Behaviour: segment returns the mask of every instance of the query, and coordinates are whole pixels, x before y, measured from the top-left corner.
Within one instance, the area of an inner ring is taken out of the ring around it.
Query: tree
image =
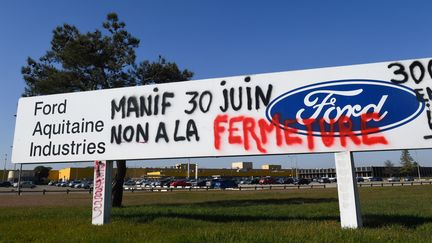
[[[50,49],[37,61],[29,57],[26,65],[21,69],[26,85],[23,96],[31,96],[112,88],[141,85],[155,83],[160,83],[189,80],[194,74],[187,70],[180,70],[175,62],[168,62],[161,56],[157,62],[143,61],[137,65],[135,51],[139,44],[139,39],[131,35],[125,28],[125,23],[119,21],[117,14],[109,13],[101,31],[97,29],[92,32],[82,33],[74,26],[67,23],[54,29]],[[123,184],[126,173],[126,160],[116,161],[117,173],[114,178],[113,189],[113,207],[121,206],[123,191]]]
[[[394,176],[397,172],[397,170],[394,165],[390,160],[388,160],[384,161],[385,170],[384,168],[385,174],[386,174],[390,177]]]
[[[48,178],[49,174],[49,171],[53,168],[49,167],[41,166],[37,166],[32,170],[34,171],[34,175],[36,179],[37,182],[41,182],[43,179],[44,178]]]
[[[416,163],[410,154],[408,150],[404,149],[406,150],[402,150],[401,154],[400,159],[401,166],[400,173],[404,175],[410,175],[413,171],[415,168],[414,163]]]

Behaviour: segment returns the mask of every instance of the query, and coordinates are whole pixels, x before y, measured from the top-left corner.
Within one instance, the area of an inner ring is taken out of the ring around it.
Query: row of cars
[[[140,187],[168,187],[172,188],[181,187],[197,187],[220,188],[224,189],[227,188],[235,188],[239,186],[236,181],[229,179],[212,179],[192,180],[165,178],[166,179],[149,181],[147,180],[129,180],[124,183],[124,188],[130,188],[131,186]]]
[[[240,185],[250,185],[257,184],[261,185],[272,184],[288,184],[303,185],[308,184],[312,181],[302,178],[282,178],[264,177],[262,178],[256,178],[252,179],[246,178],[238,178],[234,179],[226,178],[220,178],[216,179],[212,178],[193,180],[195,179],[190,180],[182,179],[166,178],[159,180],[149,180],[145,179],[133,180],[129,180],[124,183],[124,188],[139,187],[198,187],[219,188],[223,189],[228,188],[236,188]]]
[[[47,184],[50,186],[64,187],[77,188],[88,189],[93,188],[93,183],[92,181],[80,180],[74,180],[72,181],[51,181]]]
[[[385,180],[381,177],[356,177],[356,181],[359,182],[381,182]],[[337,178],[335,177],[328,178],[326,177],[322,177],[320,178],[316,178],[312,179],[313,182],[324,183],[330,183],[337,182]],[[414,181],[414,178],[410,176],[408,176],[403,178],[395,177],[391,177],[386,180],[389,182],[399,182],[403,181],[407,182],[410,181]]]
[[[248,185],[249,184],[258,184],[262,185],[271,184],[292,184],[299,185],[310,184],[311,181],[307,179],[303,178],[283,177],[273,178],[275,177],[264,177],[262,178],[248,179],[242,180],[241,179],[240,184]]]
[[[12,183],[8,181],[0,181],[0,187],[12,187],[17,188],[18,186],[18,182]],[[24,188],[34,188],[37,186],[31,181],[21,181],[20,184],[21,186],[19,187]]]

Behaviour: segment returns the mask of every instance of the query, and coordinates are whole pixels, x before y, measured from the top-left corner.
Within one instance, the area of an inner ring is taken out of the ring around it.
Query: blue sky
[[[7,152],[8,169],[12,166],[10,162],[11,146],[13,142],[14,118],[17,102],[24,89],[24,83],[20,70],[28,56],[38,58],[49,49],[53,28],[64,23],[76,25],[81,31],[90,31],[100,27],[108,12],[117,12],[121,20],[126,22],[128,30],[142,41],[137,52],[139,60],[147,59],[156,60],[159,54],[195,72],[194,79],[283,71],[428,57],[432,57],[432,33],[430,29],[430,13],[432,2],[428,1],[200,1],[163,1],[3,1],[0,8],[0,85],[1,104],[0,109],[0,149],[1,169]],[[300,168],[334,167],[333,154],[317,155],[281,156],[246,158],[202,159],[197,161],[204,167],[229,167],[231,162],[241,160],[255,161],[257,166],[263,163],[282,163],[284,167],[291,167],[296,159]],[[389,159],[398,164],[400,151],[393,152],[355,153],[355,165],[382,165],[384,160]],[[412,151],[413,157],[423,165],[432,166],[430,150]],[[159,166],[172,165],[179,160],[165,161],[149,161],[128,163],[132,166]],[[53,165],[57,168],[68,165]],[[82,165],[77,163],[71,166]]]

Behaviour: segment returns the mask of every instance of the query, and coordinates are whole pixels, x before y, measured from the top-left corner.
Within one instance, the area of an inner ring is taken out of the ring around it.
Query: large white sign
[[[370,64],[221,78],[105,90],[32,97],[19,99],[12,159],[14,163],[27,163],[160,158],[275,154],[379,150],[410,148],[430,148],[432,144],[432,120],[430,111],[432,64],[431,58]]]

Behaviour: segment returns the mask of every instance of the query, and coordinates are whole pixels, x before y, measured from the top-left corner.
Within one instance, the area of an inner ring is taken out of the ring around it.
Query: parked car
[[[32,181],[24,181],[20,182],[20,187],[23,188],[34,188],[36,187],[33,183]],[[13,186],[14,187],[18,187],[18,183],[14,183]]]
[[[57,184],[57,181],[55,181],[51,180],[48,184],[49,186],[53,186]]]
[[[364,182],[364,178],[362,177],[357,177],[356,180],[357,178],[357,182]]]
[[[406,176],[404,179],[404,181],[414,181],[414,178],[411,176]]]
[[[294,178],[290,177],[284,179],[284,184],[294,184]]]
[[[396,177],[390,177],[389,179],[388,177],[388,182],[400,182],[400,178]]]
[[[310,180],[303,178],[297,178],[294,183],[294,184],[299,185],[306,185],[310,184]]]
[[[260,179],[259,178],[256,178],[252,179],[252,180],[250,184],[259,184]]]
[[[206,182],[206,186],[210,188],[214,188],[215,187],[215,183],[220,180],[222,179],[211,179],[213,180],[209,180]]]
[[[79,183],[80,187],[78,188],[89,189],[90,189],[90,185],[92,185],[92,183],[91,182],[83,181],[80,185]]]
[[[185,180],[178,180],[171,182],[170,186],[172,187],[176,187],[180,186],[183,187],[187,186],[191,186],[191,183],[190,183]]]
[[[239,184],[246,185],[248,185],[252,183],[252,180],[248,179],[243,179],[245,180],[241,180]]]
[[[76,187],[75,186],[75,185],[80,184],[81,184],[81,181],[79,180],[75,180],[70,182],[69,182],[68,186],[72,188]]]
[[[337,182],[337,177],[330,177],[329,179],[331,183],[333,183]]]
[[[329,178],[325,177],[323,177],[317,180],[319,181],[317,182],[322,183],[330,183],[330,182]]]
[[[238,186],[238,185],[234,180],[224,179],[220,179],[215,182],[214,187],[216,189],[220,189],[233,188],[237,188]]]
[[[132,186],[136,185],[136,182],[132,180],[127,180],[129,181],[124,182],[124,185],[127,186]]]
[[[8,181],[1,181],[0,183],[0,187],[10,187],[13,185]]]
[[[375,182],[382,181],[384,180],[380,177],[370,177],[369,180],[371,182]]]
[[[164,179],[160,181],[160,185],[163,187],[169,187],[171,183],[175,181],[174,179],[170,178],[166,179]]]
[[[191,185],[197,187],[205,187],[206,185],[206,180],[199,180],[197,181],[191,181]]]
[[[268,177],[264,177],[266,178],[263,178],[259,180],[259,184],[276,184],[276,182],[274,178]]]

